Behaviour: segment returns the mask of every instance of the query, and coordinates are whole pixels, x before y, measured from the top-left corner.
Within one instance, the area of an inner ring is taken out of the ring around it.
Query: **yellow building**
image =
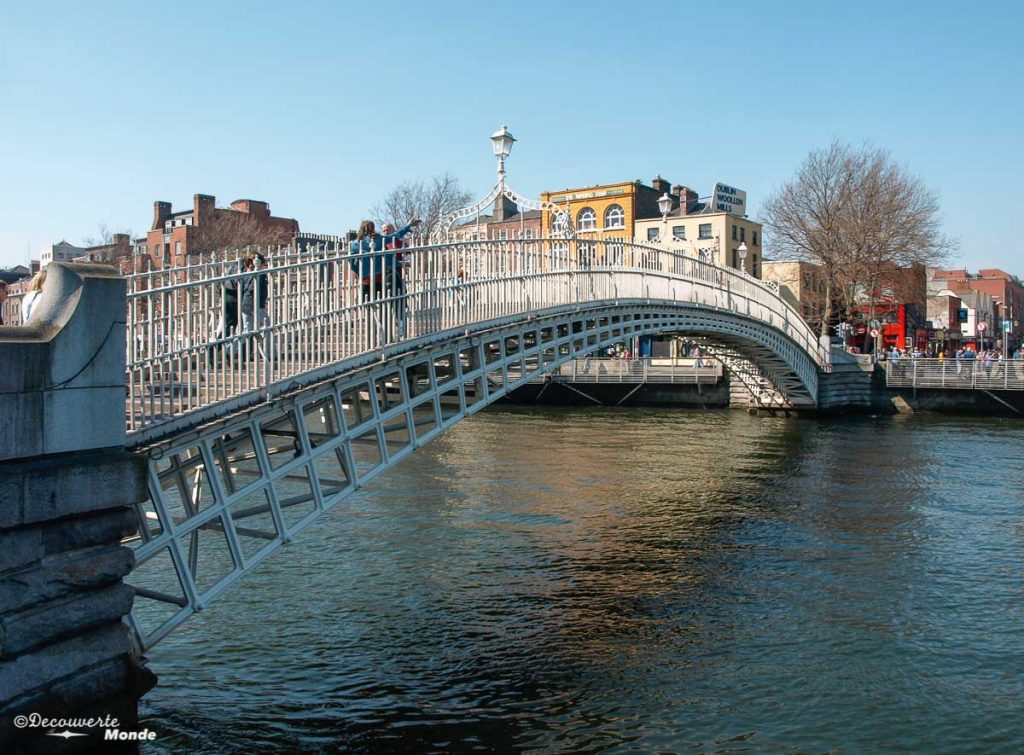
[[[755,277],[762,277],[762,225],[740,213],[745,209],[745,193],[719,183],[711,199],[704,201],[698,199],[697,193],[687,187],[673,186],[673,208],[665,217],[656,212],[656,216],[636,220],[633,238],[639,243],[658,243],[662,246],[713,261],[718,265],[741,269],[745,266],[746,271]],[[727,204],[721,198],[731,192],[739,197],[734,205]],[[747,251],[745,262],[741,259],[740,244],[745,244]]]
[[[826,281],[821,266],[803,261],[771,261],[763,263],[763,280],[778,282],[780,293],[784,299],[800,313],[806,321],[814,327],[819,327],[824,310]]]
[[[633,239],[636,220],[660,215],[657,199],[669,191],[669,183],[657,176],[650,187],[638,181],[594,186],[541,193],[541,200],[553,203],[569,211],[578,238],[582,240]],[[553,228],[552,213],[545,211],[542,218],[542,228],[545,236],[550,236],[559,229]]]

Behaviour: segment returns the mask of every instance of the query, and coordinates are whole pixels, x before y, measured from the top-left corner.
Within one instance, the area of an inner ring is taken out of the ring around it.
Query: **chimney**
[[[205,220],[212,215],[215,208],[215,197],[211,195],[194,194],[193,217],[193,225],[198,226],[202,225]]]
[[[234,200],[230,205],[232,209],[255,216],[262,217],[270,217],[270,212],[268,203],[262,201],[246,199]]]
[[[658,174],[652,181],[652,187],[660,194],[669,192],[670,185],[668,181],[664,179]]]
[[[516,204],[510,200],[509,201],[502,192],[495,201],[493,216],[493,222],[501,222],[507,220],[518,211]]]
[[[170,202],[160,201],[154,201],[154,208],[153,222],[151,230],[162,229],[171,212],[172,206]]]
[[[688,214],[692,212],[699,198],[697,192],[687,187],[681,185],[674,187],[674,191],[678,194],[681,210],[681,214]]]

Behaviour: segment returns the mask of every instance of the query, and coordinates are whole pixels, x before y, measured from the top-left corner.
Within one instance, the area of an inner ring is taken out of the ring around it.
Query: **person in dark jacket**
[[[268,288],[267,274],[260,271],[266,268],[266,258],[258,252],[250,258],[250,263],[248,267],[254,274],[246,279],[243,285],[242,306],[243,330],[250,331],[267,323],[269,319],[267,312]]]

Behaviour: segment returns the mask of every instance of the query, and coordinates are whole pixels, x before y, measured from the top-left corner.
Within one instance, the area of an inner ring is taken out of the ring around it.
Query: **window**
[[[738,238],[737,225],[733,224],[732,227],[732,239],[735,240]]]
[[[186,226],[191,226],[193,223],[193,218],[190,216],[186,218],[184,222]]]
[[[686,230],[685,226],[674,226],[672,229],[672,235],[674,239],[679,240],[686,240]]]
[[[699,234],[698,238],[702,240],[711,239],[712,237],[712,224],[710,223],[699,224]]]
[[[559,214],[552,213],[551,220],[551,232],[554,234],[561,234],[565,232],[565,224],[563,216]]]
[[[756,246],[758,244],[757,237],[758,235],[757,231],[752,231],[752,245]]]
[[[647,241],[654,241],[658,240],[660,236],[660,232],[657,227],[647,228]]]
[[[613,204],[606,209],[604,216],[604,228],[625,228],[623,208],[617,204]]]
[[[181,241],[176,241],[175,244],[175,254],[180,256],[182,250],[181,245]]]
[[[745,242],[745,228],[741,227],[740,230],[740,240],[741,242]]]
[[[507,240],[508,238],[508,234],[507,230],[502,230],[498,232],[497,237],[500,240]]]
[[[596,227],[596,212],[591,208],[588,207],[583,209],[578,213],[577,220],[577,228],[581,231],[594,230]]]
[[[534,238],[533,229],[524,229],[522,236],[523,239],[530,239]]]

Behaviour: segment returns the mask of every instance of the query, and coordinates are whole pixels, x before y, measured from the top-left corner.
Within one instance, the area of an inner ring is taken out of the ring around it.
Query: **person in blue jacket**
[[[382,235],[377,233],[373,221],[367,219],[361,224],[355,241],[350,243],[350,254],[364,256],[353,256],[349,263],[360,279],[363,301],[380,298],[395,292],[398,274],[397,269],[399,263],[396,247],[398,242],[414,228],[420,224],[420,220],[414,219],[407,225],[392,234]]]

